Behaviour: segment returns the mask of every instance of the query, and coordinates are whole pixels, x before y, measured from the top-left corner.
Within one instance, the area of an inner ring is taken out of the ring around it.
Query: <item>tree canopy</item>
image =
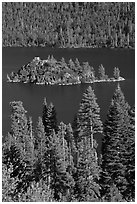
[[[2,33],[3,38],[2,40],[3,46],[24,46],[26,47],[35,46],[68,47],[130,47],[134,48],[135,40],[135,2],[2,2]]]
[[[15,101],[10,103],[11,109],[11,129],[8,133],[3,144],[3,158],[2,163],[3,167],[2,188],[2,197],[3,201],[20,202],[57,202],[95,202],[106,201],[116,202],[135,201],[135,107],[130,107],[126,101],[119,84],[118,84],[112,98],[106,120],[103,124],[100,118],[100,109],[94,91],[90,85],[83,95],[78,112],[74,120],[73,124],[64,124],[63,122],[57,123],[56,110],[52,103],[48,104],[46,98],[44,100],[42,117],[38,117],[38,121],[36,127],[34,127],[32,118],[27,116],[27,111],[25,110],[21,101]],[[94,135],[98,133],[103,135],[101,156],[97,150],[98,145]]]

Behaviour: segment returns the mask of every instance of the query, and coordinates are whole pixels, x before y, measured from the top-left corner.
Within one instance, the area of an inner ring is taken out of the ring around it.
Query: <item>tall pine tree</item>
[[[57,134],[58,127],[57,124],[56,111],[54,106],[51,102],[48,107],[46,99],[45,97],[44,101],[43,114],[42,118],[44,127],[45,127],[45,131],[47,135],[51,135],[49,134],[52,132],[53,128]]]
[[[94,93],[94,91],[91,86],[89,86],[83,95],[82,102],[81,100],[80,107],[78,113],[78,118],[77,120],[79,124],[78,123],[78,128],[80,132],[79,135],[79,139],[88,136],[87,133],[84,136],[84,131],[91,125],[89,124],[91,121],[92,125],[92,128],[93,134],[98,132],[102,132],[102,123],[100,117],[100,110],[99,106],[96,101],[97,99]]]
[[[41,117],[39,117],[36,129],[35,140],[35,149],[37,157],[35,172],[35,180],[38,181],[41,179],[46,180],[48,186],[48,176],[49,171],[47,163],[49,163],[48,153],[49,143],[49,137],[47,137]]]
[[[11,118],[11,131],[9,135],[8,133],[9,138],[7,138],[8,144],[7,148],[5,149],[6,155],[4,155],[4,159],[13,165],[13,170],[12,175],[18,177],[17,193],[21,191],[26,191],[30,183],[33,178],[33,170],[35,159],[34,147],[34,143],[32,129],[32,121],[31,119],[27,120],[26,112],[21,101],[16,101],[10,103],[12,111]]]
[[[96,98],[93,89],[89,86],[85,93],[83,95],[83,99],[82,99],[78,113],[77,119],[74,121],[76,122],[75,129],[75,139],[78,153],[77,160],[78,158],[77,165],[77,170],[74,176],[76,184],[75,187],[75,192],[79,201],[93,201],[98,200],[99,202],[100,197],[98,181],[99,179],[99,171],[98,160],[96,150],[96,143],[93,137],[95,133],[100,132],[102,132],[102,123],[100,119],[100,109],[96,101]]]
[[[130,124],[129,128],[128,129],[129,131],[127,148],[126,150],[128,154],[126,158],[126,162],[127,166],[126,171],[126,178],[128,182],[128,183],[125,194],[128,195],[128,200],[131,201],[135,201],[135,107],[134,107],[129,110]]]
[[[48,123],[47,119],[48,121],[47,116],[48,106],[46,98],[44,98],[43,109],[42,119],[45,131],[46,133],[47,128],[47,124]]]
[[[74,176],[76,184],[75,185],[75,191],[76,197],[79,201],[88,202],[100,201],[100,194],[98,180],[99,182],[99,174],[100,170],[98,164],[98,160],[96,150],[96,143],[94,142],[93,135],[92,124],[90,121],[89,125],[90,124],[88,132],[88,134],[91,133],[88,136],[83,138],[79,144],[79,149],[78,147],[79,153],[78,162],[77,166],[77,170]]]
[[[50,186],[51,188],[54,192],[54,198],[56,201],[60,201],[64,196],[70,198],[70,193],[72,188],[74,184],[74,181],[72,177],[66,170],[66,159],[65,150],[67,150],[67,146],[66,146],[64,138],[62,134],[56,135],[54,129],[51,136],[49,155],[50,153],[50,161],[49,165],[50,171]]]
[[[70,163],[69,163],[72,168],[76,160],[77,152],[77,148],[76,147],[74,138],[73,133],[72,127],[70,123],[66,126],[66,130],[65,139],[66,139],[69,152],[69,154],[70,160],[69,158]],[[73,157],[73,162],[72,160]]]
[[[119,192],[123,195],[123,198],[128,200],[126,193],[128,182],[126,178],[126,173],[128,166],[129,151],[128,147],[130,142],[129,139],[129,131],[130,121],[128,111],[129,113],[129,108],[130,108],[128,104],[125,100],[124,94],[123,94],[119,85],[119,83],[114,93],[106,120],[104,124],[104,138],[102,144],[102,162],[101,166],[102,168],[101,179],[100,181],[102,185],[102,196],[105,196],[108,201],[110,201],[110,187],[114,185],[118,188]]]

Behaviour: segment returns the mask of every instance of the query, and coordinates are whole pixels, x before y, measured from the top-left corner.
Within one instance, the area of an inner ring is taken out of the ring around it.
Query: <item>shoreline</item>
[[[110,78],[106,80],[101,80],[87,81],[83,82],[79,81],[74,83],[59,83],[55,82],[51,83],[37,83],[39,82],[34,83],[26,82],[25,80],[25,82],[10,80],[8,76],[7,77],[7,82],[10,83],[22,83],[29,84],[44,85],[50,85],[54,86],[52,85],[66,86],[70,85],[85,84],[91,84],[95,83],[108,82],[118,82],[123,81],[126,79],[122,77],[119,77],[119,79]]]
[[[135,47],[127,47],[129,46],[123,47],[106,47],[108,46],[104,47],[90,46],[69,46],[71,47],[67,46],[69,47],[65,46],[64,47],[62,46],[58,47],[54,46],[56,47],[52,46],[28,46],[14,45],[11,45],[7,46],[2,46],[2,48],[45,48],[60,49],[113,49],[111,50],[116,49],[124,49],[131,50],[135,50]]]

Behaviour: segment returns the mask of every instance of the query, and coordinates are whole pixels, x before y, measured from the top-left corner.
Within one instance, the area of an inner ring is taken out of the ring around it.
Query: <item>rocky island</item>
[[[106,82],[110,82],[121,81],[125,80],[124,78],[120,76],[120,72],[119,68],[115,67],[114,66],[113,77],[109,78],[107,74],[106,76],[105,69],[102,64],[99,67],[98,72],[98,76],[95,76],[95,72],[94,67],[90,66],[88,62],[83,62],[81,65],[77,57],[74,62],[71,58],[68,63],[66,63],[64,58],[63,58],[59,61],[58,61],[52,56],[47,56],[49,57],[45,60],[40,59],[40,57],[36,57],[30,62],[26,65],[24,65],[19,69],[17,73],[11,72],[11,74],[7,76],[7,81],[9,82],[13,82],[32,83],[42,85],[69,85],[85,83]]]

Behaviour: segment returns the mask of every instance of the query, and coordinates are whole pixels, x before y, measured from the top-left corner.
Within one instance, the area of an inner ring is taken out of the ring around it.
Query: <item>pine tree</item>
[[[75,182],[76,182],[75,189],[76,197],[79,201],[88,202],[100,201],[100,196],[98,180],[99,180],[99,172],[100,172],[98,164],[98,160],[96,151],[96,147],[95,143],[93,139],[93,133],[91,119],[90,120],[90,125],[89,129],[90,135],[87,135],[89,136],[83,138],[79,144],[79,155],[78,160],[77,171],[75,175],[74,174]]]
[[[33,130],[32,119],[33,118],[29,117],[28,122],[28,134],[26,135],[25,142],[25,156],[23,160],[25,164],[25,169],[22,182],[22,188],[26,189],[27,191],[27,189],[30,184],[30,183],[34,178],[34,170],[36,157],[35,153],[34,144],[34,135]]]
[[[23,190],[22,185],[23,184],[22,182],[24,178],[25,168],[25,164],[26,150],[25,151],[26,145],[26,137],[28,134],[28,130],[26,112],[23,106],[21,101],[16,101],[18,102],[12,102],[10,103],[12,111],[11,118],[11,131],[9,135],[8,133],[9,138],[7,138],[7,142],[9,140],[8,144],[8,148],[5,149],[6,153],[4,156],[8,163],[13,165],[13,170],[12,175],[13,177],[17,177],[19,178],[18,182],[18,186],[16,190],[17,190],[16,194],[18,194],[19,191]]]
[[[10,169],[11,175],[11,177],[18,177],[20,180],[22,173],[23,165],[21,156],[20,151],[20,150],[17,145],[16,142],[15,138],[9,133],[8,132],[7,138],[6,136],[5,141],[3,145],[2,155],[3,157],[2,162],[3,160],[3,164],[7,166],[7,170],[8,168],[9,170],[12,165],[12,173]]]
[[[72,125],[73,133],[74,140],[76,149],[75,154],[74,158],[73,156],[74,160],[74,166],[77,167],[78,163],[78,158],[79,154],[78,149],[79,143],[81,139],[81,137],[79,137],[80,133],[80,130],[79,125],[80,125],[78,116],[76,115],[74,118]]]
[[[37,158],[35,172],[35,180],[38,181],[41,179],[44,179],[42,180],[46,181],[47,185],[49,185],[49,166],[50,160],[48,150],[49,152],[49,147],[50,137],[46,135],[41,116],[40,118],[39,116],[36,131],[36,140],[35,138],[36,144],[36,152]]]
[[[33,168],[35,161],[35,148],[34,150],[35,146],[34,147],[35,143],[35,139],[33,130],[33,126],[32,119],[33,118],[29,117],[28,122],[28,133],[26,141],[26,160],[30,163],[31,163],[32,168]]]
[[[119,79],[120,75],[120,71],[119,68],[115,67],[113,73],[115,79]]]
[[[84,133],[85,129],[89,126],[89,122],[91,121],[92,122],[92,126],[93,134],[97,133],[98,132],[102,132],[102,123],[100,117],[100,110],[99,106],[96,101],[97,100],[95,94],[94,95],[94,90],[89,86],[83,95],[83,98],[80,104],[80,107],[78,113],[78,120],[77,118],[79,125],[78,123],[79,132],[80,130],[79,137],[86,137],[88,136],[86,132],[85,136]],[[90,118],[91,120],[89,120]]]
[[[88,81],[92,78],[94,74],[93,75],[94,70],[92,66],[91,68],[88,62],[83,62],[82,66],[83,70],[82,77],[83,75],[84,80]]]
[[[54,106],[51,102],[48,107],[46,99],[45,97],[44,101],[43,114],[42,118],[44,127],[45,127],[45,132],[47,135],[51,135],[49,134],[52,132],[53,128],[57,134],[58,127],[57,124],[56,111]]]
[[[79,132],[79,120],[78,115],[75,115],[74,119],[72,124],[73,134],[74,139],[76,148],[78,148]]]
[[[80,105],[76,122],[75,130],[74,132],[77,150],[77,159],[76,163],[77,171],[74,177],[75,177],[76,185],[76,193],[81,201],[84,199],[84,201],[92,201],[95,199],[100,199],[98,182],[99,176],[98,160],[96,150],[96,146],[95,141],[93,137],[95,133],[100,132],[102,132],[102,121],[101,123],[99,112],[100,114],[100,109],[96,101],[96,98],[94,92],[90,86],[89,86],[85,93],[83,94],[83,98]],[[90,186],[89,188],[87,187]]]
[[[4,201],[16,201],[19,191],[20,191],[19,186],[20,181],[22,181],[22,177],[24,169],[24,164],[23,166],[22,158],[20,153],[20,149],[19,149],[15,140],[15,138],[13,138],[11,134],[8,134],[8,136],[6,140],[3,145],[3,165],[5,169],[4,170],[3,175],[3,179],[6,179],[5,182],[3,187],[5,192],[2,193],[4,194],[3,196],[5,195],[5,199],[4,197],[2,198],[7,200]],[[12,185],[10,184],[8,183],[12,181]],[[5,174],[6,172],[6,175],[4,175]],[[5,186],[8,185],[7,187]],[[4,177],[6,176],[6,178]],[[8,186],[10,185],[10,187]]]
[[[78,153],[77,170],[74,176],[76,184],[75,187],[75,192],[77,196],[76,198],[80,201],[90,201],[88,202],[100,200],[100,195],[98,182],[99,178],[99,171],[98,160],[96,150],[97,145],[93,137],[94,134],[98,132],[102,132],[102,122],[101,122],[99,113],[100,111],[99,107],[96,101],[96,98],[94,92],[91,87],[89,87],[84,94],[80,106],[78,113],[78,115],[75,121],[74,130]]]
[[[124,94],[123,94],[119,85],[118,85],[113,96],[107,117],[107,118],[104,124],[104,138],[102,144],[102,163],[101,165],[102,169],[101,178],[100,182],[102,183],[102,196],[105,195],[106,199],[110,200],[110,186],[115,185],[118,189],[121,194],[125,197],[125,192],[127,188],[128,183],[126,178],[127,160],[129,152],[127,151],[129,140],[129,130],[128,130],[130,122],[128,112],[129,110],[129,106],[127,102],[125,102]]]
[[[15,193],[17,185],[17,183],[18,179],[14,177],[14,179],[11,175],[13,171],[13,165],[11,164],[9,168],[6,166],[7,165],[3,163],[2,166],[2,201],[5,202],[13,202],[17,201],[15,199]]]
[[[16,101],[18,102],[11,102],[10,104],[12,109],[11,120],[11,133],[8,135],[10,136],[9,141],[9,146],[6,151],[6,154],[11,164],[13,164],[13,176],[17,176],[19,179],[17,189],[18,193],[20,191],[26,191],[27,187],[29,186],[30,182],[33,178],[33,167],[35,158],[34,149],[34,144],[32,130],[32,123],[31,118],[28,123],[26,112],[21,101]]]
[[[75,64],[71,58],[69,61],[69,66],[72,71],[75,71]]]
[[[75,60],[75,64],[76,70],[79,76],[80,75],[81,76],[83,70],[81,65],[80,64],[79,60],[78,59],[77,57]]]
[[[64,58],[62,56],[61,60],[60,64],[61,62],[61,71],[64,71],[65,73],[65,71],[68,67],[68,66]],[[64,73],[63,72],[63,74],[64,74]]]
[[[36,127],[35,142],[35,148],[38,152],[37,151],[37,155],[40,154],[41,159],[43,156],[44,147],[45,143],[46,137],[45,131],[42,119],[41,117],[38,117],[37,127]]]
[[[47,116],[48,106],[46,98],[44,98],[43,110],[42,119],[45,130],[46,133],[47,125],[48,121],[47,120]]]
[[[98,74],[99,72],[99,79],[101,80],[105,80],[106,78],[105,69],[102,64],[99,66]]]
[[[11,133],[14,137],[17,143],[20,147],[20,152],[21,150],[22,157],[24,157],[25,151],[25,140],[26,136],[28,133],[28,123],[27,119],[26,114],[27,111],[25,110],[21,101],[16,101],[18,102],[14,101],[16,102],[11,102],[10,104],[12,113],[11,116]]]
[[[74,141],[73,141],[71,132],[68,132],[73,130],[68,128],[71,128],[70,124],[69,126],[65,125],[62,121],[59,126],[59,130],[57,136],[59,140],[62,151],[64,166],[67,172],[69,172],[71,175],[74,169],[74,165],[73,158],[74,160],[73,156],[75,155],[75,148]]]
[[[56,112],[55,108],[53,104],[54,103],[50,103],[48,107],[47,116],[48,120],[47,129],[47,134],[48,134],[52,131],[50,130],[55,130],[55,133],[57,133],[58,129],[57,123]]]
[[[65,139],[66,139],[69,152],[69,164],[73,169],[74,167],[74,162],[76,161],[76,157],[77,151],[74,139],[72,127],[70,123],[66,126],[66,130]],[[72,160],[73,157],[73,162]]]
[[[116,186],[115,186],[113,183],[111,187],[110,185],[110,202],[125,202],[127,201],[123,199],[123,197]],[[108,201],[102,198],[101,201],[106,202]]]
[[[130,124],[129,128],[127,129],[129,130],[128,141],[127,149],[126,150],[128,154],[128,157],[126,157],[127,168],[126,171],[126,178],[128,181],[127,189],[126,190],[125,194],[128,195],[128,200],[130,201],[134,201],[135,199],[135,107],[133,107],[133,108],[129,110]]]
[[[54,202],[53,194],[52,190],[48,188],[47,184],[45,184],[45,181],[41,179],[39,182],[34,181],[32,182],[30,187],[27,190],[27,192],[21,195],[20,196],[18,200],[18,202]]]
[[[50,171],[50,187],[54,192],[54,197],[56,201],[59,201],[62,197],[63,196],[70,197],[70,191],[74,184],[74,182],[72,176],[66,171],[65,158],[64,159],[65,153],[64,155],[66,147],[64,142],[64,147],[62,147],[64,138],[62,138],[62,135],[59,134],[58,136],[56,135],[54,129],[51,136],[50,148],[49,152],[50,156],[50,161],[49,165]],[[61,138],[59,137],[61,136]],[[62,139],[62,143],[61,141]]]
[[[59,128],[57,136],[58,137],[58,141],[60,146],[60,151],[62,152],[60,152],[62,156],[62,160],[65,171],[67,168],[69,159],[68,156],[68,151],[67,142],[65,138],[66,130],[66,126],[62,121],[59,125]]]

